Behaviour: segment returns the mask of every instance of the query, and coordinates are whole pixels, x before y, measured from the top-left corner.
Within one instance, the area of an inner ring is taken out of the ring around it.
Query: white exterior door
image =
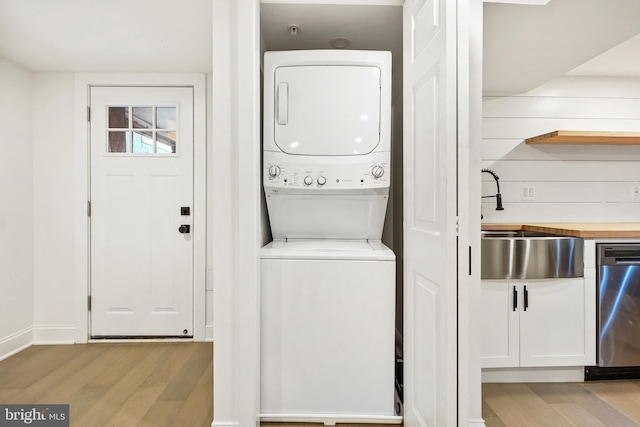
[[[91,290],[91,335],[95,337],[172,336],[187,337],[193,335],[193,243],[191,234],[193,201],[193,89],[184,87],[92,87],[90,93],[90,164]]]
[[[457,302],[456,298],[457,274],[456,199],[457,195],[456,72],[456,2],[449,0],[407,0],[404,4],[404,55],[404,122],[404,346],[405,374],[404,403],[405,427],[421,426],[440,427],[457,425]]]

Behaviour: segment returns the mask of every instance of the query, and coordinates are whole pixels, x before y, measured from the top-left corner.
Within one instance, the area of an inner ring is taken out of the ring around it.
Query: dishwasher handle
[[[616,258],[615,260],[615,264],[618,265],[640,265],[640,258]]]

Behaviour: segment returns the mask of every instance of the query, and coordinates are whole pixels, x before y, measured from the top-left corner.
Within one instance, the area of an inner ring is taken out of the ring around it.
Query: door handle
[[[528,291],[525,285],[524,288],[524,311],[527,311],[528,305],[529,307],[528,295]]]
[[[288,82],[280,82],[277,87],[277,125],[287,125],[288,121]]]
[[[182,234],[189,234],[190,232],[190,225],[188,224],[183,224],[179,226],[178,231]]]
[[[517,286],[513,286],[513,311],[516,311],[517,307],[517,297],[518,299],[516,287]]]

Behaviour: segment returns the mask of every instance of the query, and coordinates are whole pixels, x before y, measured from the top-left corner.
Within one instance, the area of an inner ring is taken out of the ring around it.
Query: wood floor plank
[[[485,384],[484,390],[487,403],[506,425],[510,425],[526,427],[551,426],[573,426],[573,424],[545,402],[525,384],[502,384],[501,387],[496,387],[491,384]]]
[[[80,368],[60,384],[47,391],[37,403],[66,403],[71,401],[74,397],[83,387],[87,387],[93,380],[119,361],[123,357],[129,353],[130,349],[119,346],[106,346],[100,342],[99,344],[87,344],[87,346],[92,346],[100,354],[95,359],[85,366]],[[106,387],[94,387],[92,388],[101,389],[106,389]]]
[[[574,425],[582,427],[609,427],[587,411],[585,411],[583,407],[576,403],[553,403],[552,406],[563,416]]]
[[[578,386],[571,388],[563,387],[559,387],[557,383],[530,383],[526,385],[542,399],[548,404],[567,403],[574,403],[573,394],[580,392]]]
[[[92,388],[109,388],[125,376],[147,356],[148,348],[140,345],[132,344],[122,344],[122,349],[124,352],[120,358],[109,366],[99,375],[95,377],[92,381],[87,384],[87,387]]]
[[[148,427],[171,426],[178,424],[179,425],[180,420],[176,419],[181,407],[183,406],[183,402],[175,401],[156,401],[150,408],[141,420],[140,419],[139,427]]]
[[[68,354],[68,358],[54,369],[29,385],[11,400],[17,402],[50,403],[59,403],[48,400],[49,391],[64,383],[76,372],[89,364],[105,350],[92,346],[74,345],[72,349],[73,353]],[[43,396],[47,396],[46,400]]]
[[[7,388],[25,388],[34,382],[46,375],[59,366],[61,360],[66,360],[76,350],[70,345],[64,345],[60,346],[41,346],[41,351],[34,353],[32,357],[26,358],[11,369],[0,373],[0,384]]]
[[[206,352],[194,352],[184,364],[160,397],[159,400],[168,401],[185,401],[189,395],[212,359]]]
[[[14,396],[18,394],[22,391],[22,389],[8,388],[0,388],[0,402],[4,404],[9,404]]]
[[[485,421],[485,427],[507,427],[498,416],[486,416],[482,415]]]
[[[111,387],[95,401],[91,408],[82,414],[77,421],[78,425],[104,425],[109,418],[122,407],[157,366],[159,360],[166,358],[169,350],[166,346],[151,351],[147,348],[141,348],[135,349],[140,352],[145,349],[147,351],[143,353],[144,357],[136,359],[136,363],[132,363],[125,375],[121,375],[111,381]]]
[[[210,396],[207,392],[208,388],[212,386],[213,372],[213,358],[209,356],[207,368],[202,373],[196,385],[188,397],[177,416],[177,419],[186,421],[186,425],[191,425],[198,426],[200,425],[207,426],[207,421],[213,418],[213,405],[208,405],[207,400]],[[196,409],[204,406],[212,409],[209,411],[199,411]]]
[[[26,400],[18,403],[61,403],[70,405],[71,425],[84,426],[146,426],[153,427],[186,426],[210,426],[213,416],[213,363],[212,343],[139,343],[97,343],[62,346],[34,346],[0,362],[0,402],[9,404],[12,399]],[[166,401],[158,400],[163,394],[169,398],[178,400]]]
[[[591,391],[598,383],[585,382],[580,384],[580,391],[574,395],[574,401],[579,404],[588,412],[607,426],[626,427],[637,427],[637,424],[597,395]],[[615,382],[610,382],[607,384],[615,389],[618,384]],[[569,384],[559,384],[560,387],[573,387]]]
[[[23,351],[12,356],[2,360],[0,360],[0,375],[2,375],[2,372],[8,370],[13,369],[15,365],[22,362],[25,358],[26,357],[22,355],[23,352],[27,350],[27,349],[23,350]]]
[[[70,403],[72,425],[158,427],[181,426],[210,426],[213,415],[212,400],[213,382],[212,343],[145,343],[87,344],[71,346],[34,346],[0,362],[0,402],[9,403],[14,399],[37,399],[38,402],[18,402],[23,403]],[[640,381],[623,382],[531,384],[483,384],[483,413],[487,427],[526,427],[531,426],[554,427],[569,426],[592,427],[631,427],[640,425]],[[319,427],[323,424],[284,424],[262,423],[266,426]],[[344,424],[339,427],[362,426],[351,424]]]
[[[76,421],[82,417],[82,415],[93,409],[99,399],[107,392],[108,388],[100,388],[94,387],[92,388],[83,388],[74,394],[71,399],[65,402],[52,402],[55,403],[60,403],[69,404],[70,414],[70,420],[72,425],[80,425]]]
[[[482,413],[483,417],[497,417],[497,416],[493,410],[488,404],[485,399],[482,399]]]
[[[206,427],[210,427],[210,421],[213,415],[213,411],[209,412],[201,411],[197,409],[204,406],[210,406],[208,400],[209,396],[206,389],[209,385],[205,384],[197,384],[192,390],[192,391],[182,406],[175,419],[179,421],[183,426]]]
[[[199,343],[193,343],[196,345],[190,345],[191,343],[183,343],[171,347],[171,351],[169,356],[165,362],[163,369],[156,370],[148,377],[142,385],[144,387],[150,387],[158,385],[166,386],[173,380],[186,361],[192,356],[194,352],[199,351],[206,352],[206,347],[203,348]],[[211,358],[213,357],[213,352],[210,352]]]
[[[107,421],[106,424],[116,426],[123,425],[128,425],[135,426],[139,425],[141,421],[149,410],[157,400],[164,390],[163,386],[159,385],[150,387],[142,387],[135,392],[122,405]]]

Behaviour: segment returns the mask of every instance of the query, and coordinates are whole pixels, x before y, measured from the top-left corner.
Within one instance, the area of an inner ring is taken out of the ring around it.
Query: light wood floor
[[[487,427],[640,427],[640,381],[605,382],[534,384],[483,384],[483,416]],[[277,427],[320,427],[322,424],[269,424],[263,423],[262,426]],[[361,423],[359,427],[373,427]],[[345,423],[339,427],[346,427]]]
[[[172,426],[211,426],[213,410],[213,373],[212,369],[213,351],[211,343],[95,343],[79,345],[33,346],[0,362],[0,403],[7,404],[70,404],[70,426],[147,426],[151,427]]]
[[[70,404],[71,426],[113,426],[132,427],[142,426],[157,427],[170,426],[209,427],[213,416],[212,343],[93,343],[80,345],[34,346],[0,362],[0,403],[7,404],[15,403]],[[640,381],[534,384],[483,384],[483,415],[487,427],[559,427],[564,426],[587,427],[640,427]],[[263,423],[263,426],[318,426],[321,424],[279,424]]]
[[[487,427],[560,427],[564,426],[587,427],[636,427],[640,425],[640,381],[610,381],[604,382],[533,384],[483,384],[483,415]]]

